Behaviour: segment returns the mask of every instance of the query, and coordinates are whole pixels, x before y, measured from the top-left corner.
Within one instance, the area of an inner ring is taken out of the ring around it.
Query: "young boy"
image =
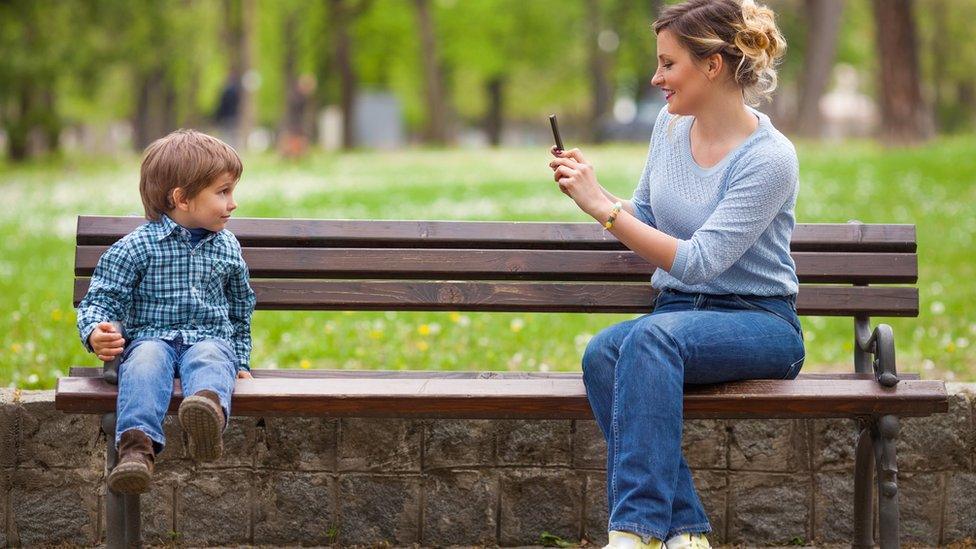
[[[148,490],[156,454],[165,446],[162,425],[170,400],[174,377],[180,377],[184,398],[178,413],[191,457],[201,461],[215,460],[222,454],[222,435],[236,378],[250,378],[249,361],[251,346],[250,323],[255,301],[238,240],[224,228],[236,205],[232,194],[243,170],[241,160],[232,148],[216,138],[191,130],[179,130],[152,143],[145,151],[140,173],[140,193],[148,221],[114,244],[101,257],[92,276],[89,291],[78,307],[78,327],[83,345],[105,362],[121,355],[117,409],[116,444],[120,453],[118,463],[108,477],[108,486],[117,493],[141,493]],[[109,321],[122,321],[129,341],[128,346]]]

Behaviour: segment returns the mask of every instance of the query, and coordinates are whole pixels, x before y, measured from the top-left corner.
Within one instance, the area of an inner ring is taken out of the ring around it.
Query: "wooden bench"
[[[569,223],[361,221],[234,219],[228,225],[242,243],[259,309],[321,310],[645,313],[654,295],[648,281],[653,268],[595,224]],[[897,470],[895,448],[899,416],[921,416],[948,411],[945,383],[896,373],[893,334],[888,325],[869,326],[869,316],[918,316],[916,231],[912,225],[798,224],[791,243],[801,284],[797,307],[801,315],[851,316],[854,320],[854,372],[845,374],[801,374],[797,380],[757,380],[687,388],[683,409],[687,418],[856,418],[860,431],[855,464],[855,546],[874,545],[872,482],[877,481],[881,546],[898,546]],[[254,368],[255,381],[240,384],[232,399],[234,415],[365,416],[460,418],[592,418],[580,373],[271,370]],[[102,427],[111,441],[115,424],[116,387],[102,379],[102,368],[75,368],[57,383],[56,408],[68,413],[103,414]],[[143,222],[139,217],[81,217],[78,221],[74,295],[76,305],[84,295],[97,260],[108,246]],[[139,544],[139,496],[120,496],[107,494],[108,546]],[[176,381],[170,411],[176,411],[182,396]],[[115,450],[109,444],[107,466],[114,466]]]

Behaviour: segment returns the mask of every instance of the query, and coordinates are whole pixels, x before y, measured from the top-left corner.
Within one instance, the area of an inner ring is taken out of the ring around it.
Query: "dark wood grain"
[[[271,415],[386,417],[490,418],[592,418],[582,381],[578,378],[476,379],[439,378],[378,378],[287,379],[276,377],[238,380],[231,405],[235,415]],[[947,394],[943,381],[905,380],[893,388],[885,388],[873,380],[798,379],[794,380],[755,380],[687,388],[684,399],[685,418],[742,418],[851,417],[880,414],[925,415],[947,411]],[[58,380],[55,404],[58,410],[75,413],[105,413],[115,409],[117,388],[95,377],[66,377]],[[177,380],[169,412],[174,412],[182,398]]]
[[[257,295],[257,308],[267,310],[453,311],[635,313],[650,312],[655,293],[649,284],[476,282],[283,280],[257,279],[250,282]],[[874,316],[918,316],[918,290],[912,287],[878,287],[802,286],[798,295],[798,313],[805,315],[844,316],[863,314]],[[78,304],[87,291],[89,278],[78,278],[75,283],[74,304]]]
[[[632,251],[420,249],[332,248],[261,248],[247,247],[243,251],[251,276],[257,278],[398,279],[615,281],[628,282],[648,281],[656,268]],[[793,256],[800,281],[806,283],[913,283],[917,281],[917,258],[916,254],[876,253],[794,252]],[[75,275],[90,276],[107,246],[78,246],[76,250]]]
[[[227,224],[244,246],[275,247],[361,247],[366,243],[370,247],[421,248],[481,248],[619,250],[625,248],[613,235],[594,223],[441,221],[347,220],[322,220],[234,218]],[[792,251],[830,251],[914,253],[916,249],[915,225],[871,224],[801,224],[796,225],[791,242]],[[78,216],[77,245],[109,245],[146,221],[138,217]]]

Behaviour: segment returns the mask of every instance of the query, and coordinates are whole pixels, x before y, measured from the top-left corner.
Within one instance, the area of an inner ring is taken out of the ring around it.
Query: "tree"
[[[435,27],[428,0],[415,0],[414,4],[418,23],[417,28],[419,35],[420,48],[423,67],[424,96],[427,113],[427,121],[424,131],[424,140],[429,143],[443,144],[449,142],[449,119],[450,111],[449,104],[445,102],[445,82],[444,73],[439,56],[435,31]]]
[[[922,98],[916,34],[912,0],[872,0],[878,58],[880,69],[879,91],[882,120],[882,139],[889,144],[912,144],[931,138],[933,130],[930,114]]]
[[[796,127],[798,133],[805,136],[815,137],[820,135],[823,123],[819,103],[827,87],[834,64],[844,0],[805,0],[804,7],[807,21],[806,38],[802,73],[801,77]]]

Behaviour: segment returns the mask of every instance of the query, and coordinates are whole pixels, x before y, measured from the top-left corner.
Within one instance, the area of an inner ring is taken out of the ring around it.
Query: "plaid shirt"
[[[248,269],[243,259],[240,244],[232,233],[226,230],[210,234],[191,249],[189,231],[163,214],[160,221],[146,223],[112,245],[98,261],[87,294],[78,307],[77,325],[84,346],[91,352],[88,338],[99,322],[117,320],[123,323],[128,341],[145,336],[172,340],[181,335],[184,342],[190,344],[209,338],[220,338],[230,343],[238,358],[238,369],[248,369],[251,346],[250,323],[256,300],[255,295],[249,284]]]

